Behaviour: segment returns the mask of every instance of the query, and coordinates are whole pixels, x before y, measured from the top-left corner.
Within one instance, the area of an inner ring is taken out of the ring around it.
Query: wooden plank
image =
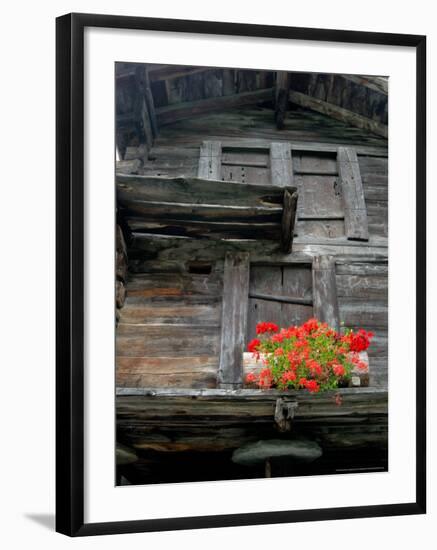
[[[197,324],[193,325],[168,325],[164,324],[148,325],[120,323],[117,328],[116,349],[117,356],[133,357],[146,356],[152,357],[169,356],[176,358],[181,355],[190,356],[200,356],[205,355],[212,356],[218,354],[220,348],[219,343],[219,329],[215,327],[208,327]]]
[[[156,109],[158,125],[164,125],[189,118],[190,119],[194,116],[212,112],[212,111],[228,109],[257,103],[271,100],[273,95],[273,87],[259,90],[245,92],[237,94],[205,99],[189,102],[183,102],[162,107]]]
[[[201,145],[200,150],[198,169],[198,177],[201,178],[213,180],[220,180],[221,176],[221,160],[222,152],[221,143],[218,141],[203,141]]]
[[[292,252],[293,235],[296,216],[296,212],[298,199],[298,195],[296,191],[291,192],[285,188],[284,195],[283,212],[281,226],[281,251],[287,254]]]
[[[139,215],[143,216],[150,222],[154,221],[173,220],[187,221],[192,220],[202,221],[229,222],[261,222],[280,223],[284,209],[280,206],[225,206],[205,204],[195,204],[172,202],[157,201],[123,200],[121,203],[126,214],[132,216]]]
[[[280,187],[289,187],[293,186],[293,175],[291,151],[289,143],[285,142],[273,142],[270,146],[271,181],[272,185]]]
[[[189,300],[180,299],[176,302],[167,298],[160,302],[139,303],[135,304],[129,303],[120,312],[119,322],[134,324],[167,324],[171,325],[180,324],[194,324],[202,323],[203,326],[220,326],[220,307],[219,303],[209,302],[211,303],[190,304]]]
[[[235,254],[228,252],[225,258],[223,283],[222,326],[220,360],[218,375],[219,386],[223,388],[233,388],[240,387],[243,381],[242,362],[246,333],[249,287],[249,254],[245,252]]]
[[[360,275],[344,275],[337,272],[336,279],[338,292],[338,296],[363,298],[371,300],[381,298],[387,298],[388,294],[388,280],[387,275],[383,276],[378,276],[374,275],[370,276]]]
[[[333,256],[327,256],[323,255],[314,257],[312,266],[313,282],[313,307],[314,315],[319,321],[324,322],[336,330],[339,330],[339,313],[337,293],[335,269],[335,260]]]
[[[363,116],[351,111],[338,106],[302,93],[300,92],[291,90],[289,93],[289,100],[295,104],[305,108],[310,109],[361,129],[369,131],[381,137],[388,138],[388,126],[381,123]]]
[[[142,217],[125,217],[131,231],[143,233],[185,237],[220,239],[241,239],[246,240],[267,239],[275,241],[279,241],[281,237],[281,229],[279,223],[249,223],[227,222],[199,221],[195,220],[185,221],[168,219],[161,222],[149,221]]]
[[[187,298],[188,296],[210,298],[220,298],[222,291],[222,279],[219,273],[215,272],[208,275],[201,274],[181,273],[152,273],[145,275],[137,274],[130,276],[128,283],[128,298],[137,297],[145,299],[162,296],[170,296]]]
[[[172,387],[211,388],[215,387],[218,363],[218,357],[201,356],[195,357],[178,356],[177,360],[173,357],[117,357],[116,382],[117,387]]]
[[[348,239],[357,240],[369,240],[367,212],[363,188],[357,156],[354,148],[343,147],[339,147],[338,152],[338,162],[339,172],[343,196],[345,217],[345,231]]]

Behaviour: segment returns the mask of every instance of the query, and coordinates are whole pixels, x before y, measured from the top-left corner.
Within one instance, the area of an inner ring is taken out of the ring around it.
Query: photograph
[[[388,373],[388,288],[389,284],[388,209],[388,115],[390,80],[386,75],[345,74],[148,63],[118,61],[114,63],[115,122],[114,187],[116,206],[114,221],[115,426],[114,483],[118,486],[350,474],[389,472],[388,402],[391,388]]]

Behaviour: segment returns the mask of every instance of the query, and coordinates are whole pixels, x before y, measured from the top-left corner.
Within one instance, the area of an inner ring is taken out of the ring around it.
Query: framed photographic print
[[[69,13],[57,19],[57,531],[75,536],[425,513],[425,482],[425,37],[421,36]]]

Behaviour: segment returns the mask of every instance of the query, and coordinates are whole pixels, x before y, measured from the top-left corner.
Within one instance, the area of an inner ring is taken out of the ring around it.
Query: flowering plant
[[[246,382],[255,383],[261,388],[297,389],[302,388],[306,389],[313,393],[337,388],[339,383],[346,382],[351,378],[351,373],[354,368],[366,369],[367,365],[360,358],[359,353],[367,349],[374,334],[362,329],[355,331],[347,328],[342,335],[330,327],[326,323],[322,323],[313,318],[300,325],[281,329],[274,323],[264,322],[257,324],[256,331],[259,337],[252,340],[248,345],[248,350],[253,353],[257,360],[262,360],[264,367],[258,375],[252,372],[247,375]]]

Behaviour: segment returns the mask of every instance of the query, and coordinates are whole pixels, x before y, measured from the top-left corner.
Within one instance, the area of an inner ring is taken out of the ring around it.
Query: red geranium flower
[[[252,372],[251,372],[247,374],[246,378],[246,382],[249,383],[255,382],[257,380],[257,376]]]
[[[258,346],[260,346],[261,342],[260,340],[255,338],[256,339],[251,340],[248,345],[248,351],[254,353],[257,351]]]
[[[339,377],[344,376],[345,372],[345,368],[340,364],[334,364],[333,367],[333,371],[335,375]]]
[[[267,322],[261,322],[257,324],[256,328],[256,332],[258,335],[267,332],[276,332],[280,329],[279,328],[275,323]]]

